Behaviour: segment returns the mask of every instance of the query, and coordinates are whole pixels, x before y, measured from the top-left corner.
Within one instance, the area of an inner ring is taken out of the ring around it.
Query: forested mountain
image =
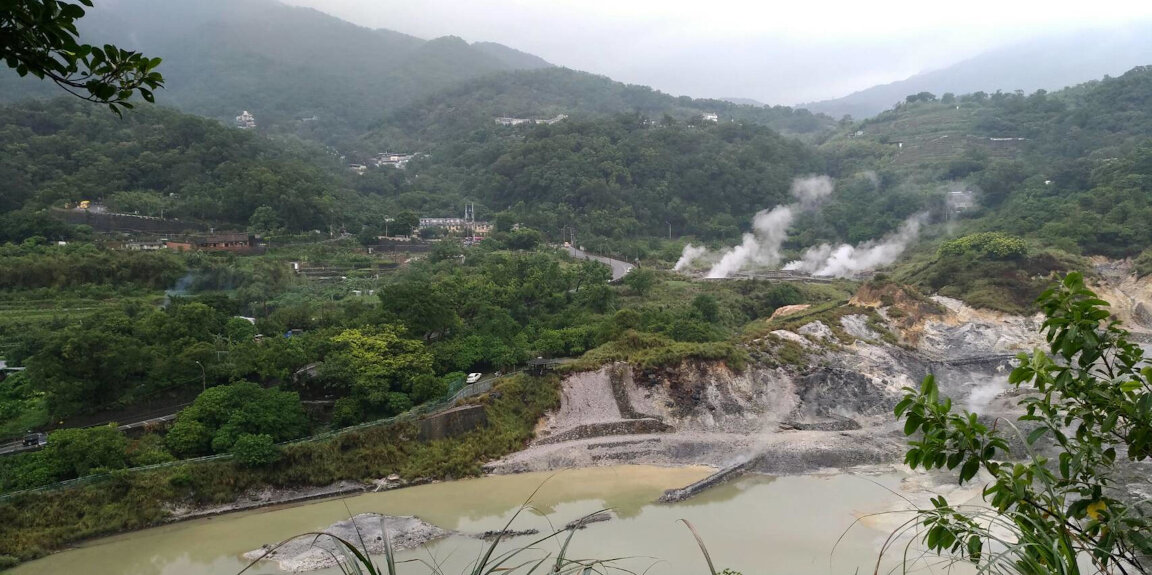
[[[81,36],[97,43],[110,42],[162,58],[166,88],[157,93],[157,102],[228,123],[244,109],[254,114],[258,131],[293,134],[339,148],[341,152],[370,154],[387,149],[423,147],[430,141],[450,140],[492,122],[495,117],[549,118],[561,114],[594,118],[637,112],[658,119],[667,113],[682,121],[707,113],[719,114],[721,120],[764,124],[784,133],[812,137],[829,132],[835,126],[831,118],[785,107],[742,106],[723,101],[670,96],[647,87],[626,85],[600,76],[554,67],[538,57],[493,42],[468,43],[454,36],[424,40],[396,32],[363,28],[308,8],[287,6],[275,0],[124,0],[92,8],[82,22]],[[12,101],[31,96],[58,96],[53,84],[16,76],[12,71],[0,70],[0,101]],[[356,143],[367,132],[367,142]]]
[[[161,57],[167,87],[156,95],[159,103],[177,106],[188,112],[228,121],[245,109],[254,114],[259,129],[302,134],[321,141],[338,141],[395,108],[463,80],[503,70],[549,67],[543,60],[498,44],[480,43],[472,45],[454,36],[427,41],[393,31],[367,29],[307,8],[291,7],[272,0],[125,0],[113,3],[98,3],[82,21],[81,37],[97,43],[109,42]],[[9,101],[30,95],[57,94],[54,86],[31,79],[21,79],[6,69],[0,72],[0,98]]]
[[[852,125],[817,148],[753,123],[607,113],[621,101],[657,107],[668,97],[631,86],[575,98],[585,111],[553,125],[501,126],[490,120],[501,98],[475,95],[473,122],[451,123],[447,107],[431,107],[407,120],[428,147],[403,170],[376,167],[358,176],[333,154],[291,138],[274,138],[159,108],[141,108],[121,119],[79,102],[27,103],[0,111],[0,172],[8,186],[1,209],[40,209],[82,199],[102,199],[111,209],[202,220],[246,228],[259,208],[266,206],[260,225],[295,232],[316,229],[375,230],[388,217],[407,212],[430,216],[455,215],[465,202],[475,202],[479,217],[523,223],[559,239],[561,228],[575,228],[588,245],[612,250],[669,233],[719,242],[739,236],[755,212],[790,201],[787,188],[795,177],[826,172],[839,183],[820,211],[801,215],[788,246],[798,249],[823,241],[862,242],[892,231],[912,213],[927,210],[942,216],[946,189],[975,189],[978,208],[965,214],[964,225],[1019,233],[1076,252],[1129,255],[1152,245],[1137,221],[1147,214],[1147,142],[1152,133],[1152,69],[1139,68],[1121,76],[1053,93],[966,95],[949,101],[927,100],[908,103],[873,120]],[[516,73],[493,86],[522,85],[511,81],[542,76],[588,78],[569,70]],[[702,102],[677,98],[685,114]],[[556,108],[534,108],[536,116],[560,111]]]
[[[786,200],[793,176],[821,171],[822,163],[809,147],[758,125],[728,123],[691,125],[675,122],[652,124],[635,114],[594,121],[568,121],[524,130],[519,138],[500,140],[490,145],[474,141],[464,141],[439,150],[427,172],[441,180],[459,180],[468,194],[494,209],[510,209],[513,219],[550,232],[565,226],[576,226],[584,236],[620,239],[665,235],[670,224],[677,235],[698,235],[716,238],[736,235],[744,221],[754,212]]]
[[[402,170],[384,167],[358,176],[328,152],[293,138],[273,138],[162,108],[143,107],[119,119],[104,109],[68,99],[0,107],[0,173],[7,185],[0,210],[17,210],[6,219],[28,221],[34,212],[86,199],[102,202],[109,210],[204,221],[217,226],[298,232],[332,227],[353,232],[382,229],[384,218],[407,212],[423,215],[454,215],[465,202],[476,202],[478,216],[522,223],[558,237],[561,226],[574,227],[588,244],[619,247],[649,236],[663,236],[670,224],[677,236],[692,235],[716,239],[737,236],[751,213],[786,200],[793,177],[824,171],[824,163],[811,147],[754,124],[664,121],[652,122],[636,114],[528,127],[503,127],[487,121],[467,139],[440,144]],[[19,241],[35,229],[12,226],[8,240]]]
[[[223,126],[216,122],[156,107],[142,107],[120,119],[101,108],[69,98],[0,108],[0,180],[4,181],[0,202],[0,213],[25,208],[29,213],[12,215],[13,221],[28,219],[32,211],[87,200],[104,202],[110,209],[143,215],[201,219],[244,229],[257,208],[269,205],[281,226],[294,230],[322,228],[335,219],[336,205],[351,214],[365,210],[355,202],[358,196],[342,185],[336,160],[293,139],[274,141],[257,134]]]
[[[402,140],[423,142],[452,141],[473,130],[490,125],[496,117],[547,119],[562,114],[579,119],[598,119],[625,113],[636,113],[653,120],[660,120],[667,115],[678,121],[688,121],[706,114],[716,114],[720,123],[748,123],[764,125],[785,134],[814,138],[830,133],[836,123],[829,117],[781,106],[765,107],[742,105],[720,100],[706,100],[671,96],[648,87],[620,83],[605,77],[563,68],[550,68],[542,70],[509,72],[489,75],[458,84],[398,109],[368,137],[368,141],[387,142]]]
[[[798,106],[838,118],[848,114],[857,119],[869,118],[903,101],[907,95],[923,92],[965,94],[969,93],[1023,90],[1028,93],[1041,89],[1054,90],[1110,75],[1119,75],[1133,67],[1152,63],[1152,22],[1140,22],[1118,29],[1080,31],[1038,38],[996,49],[942,69],[921,73],[904,80],[865,89],[841,98],[805,104]]]
[[[823,148],[845,158],[857,156],[931,179],[958,179],[993,160],[1018,160],[1057,171],[1071,163],[1116,158],[1152,137],[1152,67],[1142,66],[1131,70],[1118,77],[1093,81],[1055,92],[1038,91],[1027,95],[1020,93],[977,93],[958,96],[925,93],[909,96],[906,102],[872,119],[852,124],[825,143]]]
[[[941,226],[935,234],[940,241],[954,241],[953,248],[936,254],[939,242],[922,244],[909,273],[899,279],[920,283],[932,291],[942,290],[977,304],[1015,311],[1025,310],[1043,287],[1046,274],[1076,267],[1074,255],[1103,255],[1116,258],[1138,256],[1147,263],[1152,257],[1152,170],[1152,67],[1138,67],[1123,74],[1054,92],[974,94],[938,97],[927,93],[914,95],[901,105],[870,120],[852,124],[821,146],[830,168],[843,173],[873,169],[933,195],[941,202],[951,195],[974,203],[951,212],[950,226]],[[999,249],[1014,244],[1017,251]]]

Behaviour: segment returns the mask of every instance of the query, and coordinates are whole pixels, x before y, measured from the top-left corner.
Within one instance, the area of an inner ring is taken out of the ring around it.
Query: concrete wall
[[[659,433],[670,431],[671,427],[654,418],[643,418],[641,419],[628,419],[606,422],[591,423],[570,428],[555,435],[542,438],[536,441],[534,445],[544,445],[597,437]]]
[[[487,424],[487,415],[483,405],[467,405],[430,415],[420,420],[417,424],[419,431],[419,439],[425,441],[442,439],[463,434]]]

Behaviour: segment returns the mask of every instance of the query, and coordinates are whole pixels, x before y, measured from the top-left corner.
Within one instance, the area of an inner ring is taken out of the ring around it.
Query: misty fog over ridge
[[[1122,31],[1139,29],[1138,22],[1152,23],[1152,4],[1125,1],[1049,4],[1028,2],[1002,3],[978,0],[961,6],[931,8],[900,1],[863,5],[835,0],[784,5],[721,0],[702,11],[696,2],[643,0],[621,3],[571,1],[531,2],[492,0],[463,4],[450,0],[429,0],[416,4],[387,0],[287,0],[294,4],[310,6],[366,26],[388,28],[423,37],[456,34],[470,41],[496,41],[536,55],[557,65],[603,75],[625,83],[646,85],[674,95],[791,106],[830,99],[984,57],[1004,58],[1019,50],[1025,57],[984,79],[1010,85],[989,87],[987,81],[971,83],[973,91],[1054,89],[1126,70],[1147,61],[1149,35]],[[1057,50],[1060,37],[1070,39],[1070,45]],[[884,109],[896,102],[884,96]]]
[[[1034,38],[995,49],[946,67],[917,74],[906,79],[861,90],[840,98],[798,105],[803,108],[837,117],[850,115],[858,119],[870,117],[890,108],[908,95],[926,91],[939,95],[948,92],[957,94],[1022,90],[1029,94],[1039,89],[1054,90],[1097,79],[1105,75],[1117,76],[1136,66],[1152,64],[1152,19],[1119,27],[1089,29]]]
[[[979,1],[949,24],[919,9],[871,22],[859,9],[839,7],[823,16],[824,30],[807,21],[788,27],[720,18],[708,11],[686,21],[681,6],[673,1],[664,12],[643,10],[645,2],[611,11],[595,1],[582,6],[565,1],[513,6],[497,0],[466,5],[436,0],[416,4],[357,0],[195,0],[104,0],[91,9],[80,30],[93,38],[163,55],[168,86],[157,97],[190,112],[230,119],[237,106],[298,110],[300,117],[310,117],[316,98],[346,107],[355,118],[379,108],[410,102],[462,80],[510,70],[531,70],[561,66],[653,88],[668,94],[721,99],[743,105],[794,105],[837,118],[848,113],[859,120],[889,108],[910,93],[1056,89],[1152,63],[1152,6],[1095,4],[1090,17],[1064,5],[1037,12],[1031,23],[1018,8],[1000,10],[985,26],[974,27],[966,13],[979,10]],[[55,94],[40,82],[16,83],[11,75],[0,75],[0,100]],[[243,104],[210,91],[217,79],[208,61],[239,71],[237,77],[223,78],[224,93],[245,96]],[[285,78],[316,83],[307,99],[286,93]],[[850,18],[860,18],[860,31],[844,26]],[[749,18],[766,9],[748,7]],[[784,15],[799,8],[776,8]],[[318,72],[301,76],[300,68]]]

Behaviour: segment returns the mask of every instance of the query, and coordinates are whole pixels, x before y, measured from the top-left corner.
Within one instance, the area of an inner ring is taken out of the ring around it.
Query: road
[[[0,455],[7,455],[7,454],[20,452],[27,450],[22,446],[22,441],[18,440],[17,441],[8,443],[0,444]]]
[[[612,273],[612,281],[618,281],[633,269],[634,265],[627,262],[606,257],[590,254],[574,247],[568,247],[566,248],[571,256],[578,259],[588,259],[595,260],[610,266]]]

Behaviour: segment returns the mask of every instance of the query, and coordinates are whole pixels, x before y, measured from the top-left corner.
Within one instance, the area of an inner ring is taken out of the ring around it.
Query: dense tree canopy
[[[193,404],[181,412],[166,439],[169,448],[175,455],[186,456],[228,452],[240,438],[246,435],[266,435],[277,442],[298,438],[308,433],[309,425],[296,393],[262,388],[254,383],[242,382],[209,389],[197,397]]]

